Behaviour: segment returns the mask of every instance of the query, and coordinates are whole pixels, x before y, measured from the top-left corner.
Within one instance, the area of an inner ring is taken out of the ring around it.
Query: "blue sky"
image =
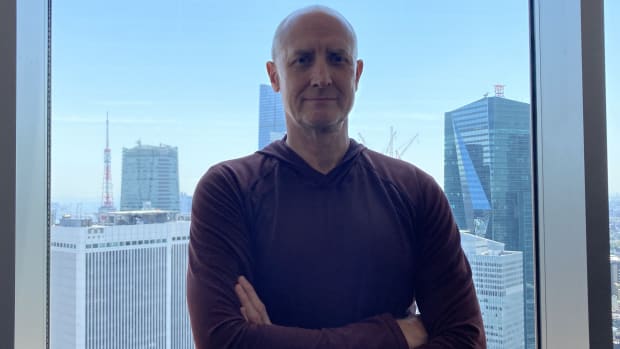
[[[53,3],[52,89],[52,201],[96,201],[101,199],[106,111],[110,116],[112,167],[115,202],[119,203],[122,147],[133,147],[138,139],[144,144],[166,144],[179,147],[180,191],[191,193],[200,176],[212,165],[223,160],[248,154],[256,150],[258,133],[258,102],[259,84],[268,82],[264,66],[269,57],[272,35],[279,21],[293,10],[311,4],[304,1],[213,1],[183,0],[171,1],[67,0]],[[506,97],[529,103],[529,49],[527,0],[481,1],[397,1],[365,2],[340,1],[320,2],[342,12],[356,28],[359,42],[359,56],[366,62],[355,105],[350,117],[350,136],[362,133],[371,148],[382,150],[387,143],[391,125],[398,131],[397,145],[418,136],[403,158],[430,172],[439,183],[443,183],[443,114],[492,93],[494,84],[506,84]],[[616,100],[620,89],[618,65],[620,34],[618,19],[620,3],[607,0],[607,66],[609,134],[620,134],[619,108]],[[620,192],[619,143],[610,137],[610,190]]]

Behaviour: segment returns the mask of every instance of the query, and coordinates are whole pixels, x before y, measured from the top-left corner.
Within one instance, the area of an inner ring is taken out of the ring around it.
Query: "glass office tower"
[[[271,142],[282,138],[286,132],[285,117],[284,111],[280,94],[273,91],[272,87],[269,85],[261,84],[260,87],[259,112],[259,126],[258,149],[262,149]]]
[[[523,252],[525,340],[527,348],[534,348],[535,340],[535,315],[534,302],[535,296],[533,268],[533,240],[530,129],[530,108],[528,104],[496,96],[484,98],[449,112],[445,113],[444,188],[459,227],[481,237],[504,243],[507,250]]]

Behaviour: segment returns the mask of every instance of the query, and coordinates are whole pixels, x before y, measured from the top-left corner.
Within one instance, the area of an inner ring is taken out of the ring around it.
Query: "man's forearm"
[[[207,285],[193,277],[191,271],[188,274],[187,295],[192,329],[197,349],[243,349],[247,348],[294,349],[352,349],[356,348],[373,349],[395,348],[400,349],[410,348],[395,319],[389,314],[378,315],[343,327],[320,329],[307,329],[274,325],[258,325],[247,322],[242,316],[238,307],[223,293],[218,294],[218,289]]]

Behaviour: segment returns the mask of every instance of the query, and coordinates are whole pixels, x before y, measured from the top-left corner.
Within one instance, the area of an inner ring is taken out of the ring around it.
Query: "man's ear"
[[[360,78],[362,74],[363,70],[363,61],[360,59],[356,61],[355,83],[355,90],[357,91],[358,86]]]
[[[275,92],[279,92],[280,90],[280,85],[279,78],[276,67],[275,63],[272,61],[267,61],[266,66],[267,71],[271,84],[272,88]]]

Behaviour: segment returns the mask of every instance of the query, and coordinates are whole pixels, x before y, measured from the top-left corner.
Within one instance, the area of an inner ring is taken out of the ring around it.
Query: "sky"
[[[249,154],[257,150],[259,85],[268,83],[264,62],[269,61],[272,36],[277,24],[291,11],[312,3],[293,1],[106,0],[83,1],[67,0],[54,2],[52,10],[52,201],[101,201],[106,112],[110,120],[110,142],[115,205],[119,206],[120,196],[122,149],[135,146],[137,141],[152,145],[165,144],[179,147],[180,191],[191,194],[197,182],[209,167],[221,161]],[[381,151],[387,146],[391,126],[397,130],[396,145],[402,145],[415,136],[415,140],[402,158],[429,172],[443,185],[443,119],[445,113],[493,93],[494,84],[505,84],[505,97],[530,103],[528,5],[526,0],[430,1],[415,0],[370,2],[334,1],[318,2],[340,11],[353,24],[358,36],[359,56],[365,63],[354,107],[350,115],[349,134],[356,139],[361,132],[370,148]],[[618,1],[607,0],[606,12],[608,135],[620,134],[620,107],[616,101],[620,87],[620,25],[617,20],[620,9]],[[620,143],[609,136],[610,192],[620,192]]]

